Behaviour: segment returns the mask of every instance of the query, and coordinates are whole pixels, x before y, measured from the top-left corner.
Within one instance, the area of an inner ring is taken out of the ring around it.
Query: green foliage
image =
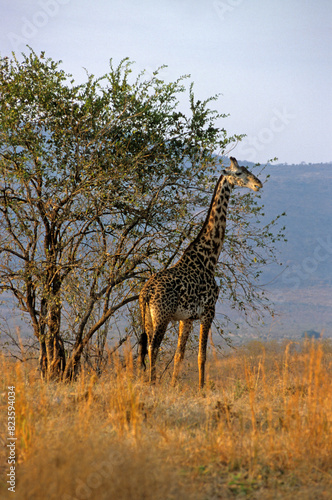
[[[1,125],[0,132],[0,255],[0,291],[9,291],[21,309],[28,314],[41,347],[47,369],[63,354],[63,340],[71,339],[75,366],[90,339],[123,306],[135,300],[141,283],[153,270],[171,264],[201,222],[196,210],[206,208],[211,195],[211,188],[217,177],[220,160],[213,152],[221,153],[240,136],[227,137],[226,130],[216,127],[216,121],[225,117],[207,107],[216,97],[203,101],[195,101],[192,84],[189,91],[190,117],[180,111],[178,95],[185,92],[185,76],[172,83],[164,83],[157,70],[151,78],[144,79],[144,73],[133,79],[131,62],[126,58],[115,69],[111,62],[109,72],[100,78],[88,74],[85,84],[76,85],[72,77],[61,70],[61,64],[31,51],[20,60],[4,58],[0,60]],[[261,217],[261,208],[249,194],[234,197],[224,261],[220,266],[223,295],[244,307],[245,295],[253,306],[260,296],[254,293],[253,281],[258,264],[266,262],[258,251],[271,245],[272,257],[274,236],[269,226],[253,234],[252,221]],[[243,257],[235,264],[240,246]],[[243,293],[238,294],[239,282]]]

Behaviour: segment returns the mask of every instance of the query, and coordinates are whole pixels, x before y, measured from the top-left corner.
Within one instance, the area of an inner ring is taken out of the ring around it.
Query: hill
[[[268,324],[270,336],[280,335],[300,337],[303,331],[313,329],[323,332],[325,336],[332,336],[332,171],[332,163],[322,164],[303,164],[296,165],[273,165],[264,170],[264,174],[269,174],[270,178],[262,190],[261,199],[265,207],[266,221],[285,211],[287,216],[282,219],[282,224],[286,226],[287,243],[281,243],[277,246],[282,267],[276,265],[268,267],[263,274],[261,282],[266,285],[271,299],[275,301],[277,317]],[[246,329],[245,335],[255,336],[256,329]],[[266,326],[264,334],[261,328],[256,332],[260,335],[266,335]],[[251,167],[254,165],[247,162],[241,162]]]

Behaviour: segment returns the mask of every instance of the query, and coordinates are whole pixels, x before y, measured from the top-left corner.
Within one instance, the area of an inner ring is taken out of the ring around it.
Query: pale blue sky
[[[22,51],[26,42],[37,52],[44,50],[47,56],[63,60],[63,67],[79,81],[85,77],[84,68],[97,76],[107,72],[110,57],[117,63],[126,56],[136,62],[136,72],[146,69],[151,72],[164,63],[169,66],[163,73],[165,80],[175,80],[178,76],[190,73],[195,85],[197,98],[204,99],[217,93],[223,93],[216,105],[218,111],[232,115],[220,123],[230,133],[246,133],[249,137],[231,153],[241,159],[264,162],[275,156],[284,163],[332,161],[332,1],[326,0],[163,0],[0,0],[0,51],[2,56]]]

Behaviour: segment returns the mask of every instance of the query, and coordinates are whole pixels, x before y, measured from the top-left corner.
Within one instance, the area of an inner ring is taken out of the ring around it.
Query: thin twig
[[[160,381],[167,370],[168,370],[169,366],[172,362],[175,356],[175,352],[174,352],[170,360],[167,364],[164,370],[160,376],[159,379]]]

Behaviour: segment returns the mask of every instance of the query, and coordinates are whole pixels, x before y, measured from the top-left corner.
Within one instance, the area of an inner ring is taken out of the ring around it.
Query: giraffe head
[[[223,175],[227,176],[228,180],[232,185],[242,187],[246,187],[254,191],[258,191],[262,186],[262,184],[260,180],[250,172],[243,166],[239,166],[237,161],[234,157],[230,157],[231,162],[230,166],[223,171]]]

